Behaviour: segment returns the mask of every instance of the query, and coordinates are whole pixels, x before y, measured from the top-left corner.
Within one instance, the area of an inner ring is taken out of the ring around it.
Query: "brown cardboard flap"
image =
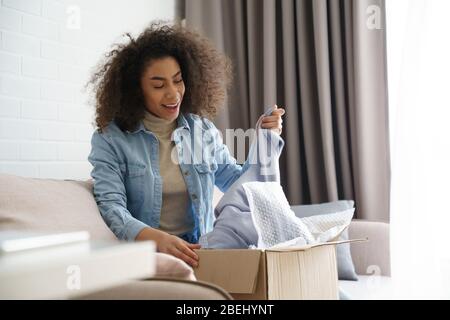
[[[314,246],[309,250],[305,250],[278,252],[266,252],[267,261],[268,289],[268,299],[273,300],[282,299],[286,300],[321,299],[338,299],[338,282],[337,269],[336,250],[332,245]]]
[[[346,243],[360,242],[364,242],[368,241],[368,238],[364,238],[360,239],[342,240],[335,241],[332,241],[314,244],[312,244],[301,246],[295,247],[275,248],[269,248],[265,249],[265,251],[270,252],[279,252],[300,251],[304,251],[315,247],[331,245],[336,245]]]
[[[216,284],[223,288],[230,293],[254,293],[256,286],[256,281],[258,274],[259,263],[262,253],[260,250],[240,249],[200,249],[195,251],[199,257],[199,266],[193,270],[197,278],[203,281],[211,282]]]

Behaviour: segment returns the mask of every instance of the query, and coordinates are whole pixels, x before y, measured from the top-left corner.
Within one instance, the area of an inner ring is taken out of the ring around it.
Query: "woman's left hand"
[[[275,104],[275,109],[270,116],[266,116],[262,119],[261,128],[274,130],[273,131],[280,135],[282,131],[282,123],[283,121],[281,117],[285,114],[285,110],[282,108],[278,108]]]

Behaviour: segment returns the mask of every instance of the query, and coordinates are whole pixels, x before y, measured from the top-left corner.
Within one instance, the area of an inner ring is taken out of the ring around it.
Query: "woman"
[[[140,240],[154,240],[158,251],[174,255],[193,266],[197,265],[198,258],[193,250],[201,247],[197,244],[199,236],[211,230],[213,221],[212,195],[215,184],[224,192],[241,175],[245,168],[237,164],[222,141],[215,126],[206,117],[212,118],[216,113],[217,107],[222,104],[230,81],[230,69],[228,59],[217,52],[208,41],[197,34],[181,27],[153,24],[135,40],[129,35],[129,43],[119,45],[106,55],[106,60],[102,62],[90,82],[94,90],[96,101],[96,124],[98,129],[92,136],[92,149],[88,159],[93,166],[94,194],[100,211],[106,223],[119,239],[131,241]],[[201,155],[209,154],[199,162],[179,161],[181,156],[184,160],[193,160],[188,151],[190,141],[203,141],[205,133],[209,133],[208,152],[200,151]],[[281,133],[281,117],[284,113],[284,109],[276,109],[272,115],[264,118],[263,128],[269,128]]]

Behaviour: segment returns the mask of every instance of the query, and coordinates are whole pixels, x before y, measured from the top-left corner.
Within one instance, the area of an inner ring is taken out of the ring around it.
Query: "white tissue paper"
[[[285,247],[326,242],[336,239],[349,225],[353,216],[354,208],[333,214],[319,215],[303,218],[298,218],[291,209],[280,184],[277,182],[248,182],[243,184],[248,200],[253,222],[258,234],[258,248]]]

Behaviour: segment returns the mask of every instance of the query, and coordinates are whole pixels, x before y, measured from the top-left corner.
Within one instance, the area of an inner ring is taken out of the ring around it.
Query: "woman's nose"
[[[178,90],[174,87],[171,88],[170,87],[166,93],[166,98],[169,99],[174,99],[179,100],[179,94]]]

